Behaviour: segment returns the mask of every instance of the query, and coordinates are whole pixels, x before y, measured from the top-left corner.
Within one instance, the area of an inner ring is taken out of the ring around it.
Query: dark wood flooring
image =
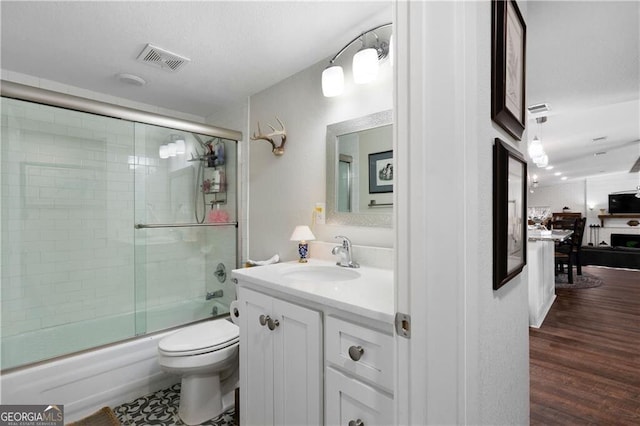
[[[604,279],[604,285],[596,288],[574,290],[556,289],[557,298],[540,329],[530,329],[530,424],[535,425],[640,425],[640,271],[634,271],[584,266],[583,271]]]

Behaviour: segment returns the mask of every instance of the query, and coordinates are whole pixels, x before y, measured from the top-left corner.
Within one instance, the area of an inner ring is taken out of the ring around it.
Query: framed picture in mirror
[[[493,154],[493,289],[497,290],[518,275],[523,269],[526,263],[527,216],[526,195],[526,188],[527,166],[523,156],[517,150],[496,137]]]
[[[394,171],[393,154],[393,150],[369,154],[369,193],[386,193],[393,192]]]
[[[521,140],[526,122],[525,89],[526,43],[526,25],[515,0],[492,0],[492,66],[491,119],[517,140]]]

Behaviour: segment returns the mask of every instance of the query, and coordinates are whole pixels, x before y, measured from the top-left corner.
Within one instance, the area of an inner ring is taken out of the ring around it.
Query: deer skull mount
[[[277,156],[282,156],[284,153],[284,148],[286,141],[286,130],[284,125],[280,119],[277,116],[276,118],[282,130],[277,130],[269,124],[268,125],[272,130],[274,132],[267,134],[263,134],[260,128],[260,125],[258,121],[258,134],[254,133],[250,140],[264,140],[268,142],[272,145],[272,152]],[[278,147],[274,141],[274,136],[281,136],[281,141]]]

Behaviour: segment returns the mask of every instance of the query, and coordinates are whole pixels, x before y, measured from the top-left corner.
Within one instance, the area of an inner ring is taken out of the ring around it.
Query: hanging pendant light
[[[365,84],[373,81],[377,78],[379,65],[378,64],[378,53],[376,49],[372,47],[368,48],[363,48],[354,55],[353,60],[353,72],[354,82],[357,84]]]
[[[530,157],[533,158],[539,157],[544,154],[544,150],[542,145],[540,141],[536,135],[533,140],[529,146],[528,151]]]
[[[545,154],[544,154],[539,157],[534,158],[533,160],[537,167],[540,168],[546,168],[548,165],[549,159],[547,155]]]
[[[333,97],[338,96],[343,93],[344,87],[344,75],[343,70],[341,66],[331,65],[325,69],[322,74],[322,89],[324,97]]]

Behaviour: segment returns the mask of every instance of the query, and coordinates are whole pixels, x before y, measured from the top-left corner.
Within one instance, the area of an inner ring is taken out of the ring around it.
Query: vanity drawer
[[[394,409],[393,400],[390,395],[351,377],[345,375],[327,366],[325,376],[325,425],[360,425],[367,426],[382,425],[386,426],[394,424]]]
[[[332,317],[328,316],[325,323],[325,358],[327,362],[335,365],[355,375],[365,379],[389,390],[393,390],[393,363],[394,343],[393,336]]]

